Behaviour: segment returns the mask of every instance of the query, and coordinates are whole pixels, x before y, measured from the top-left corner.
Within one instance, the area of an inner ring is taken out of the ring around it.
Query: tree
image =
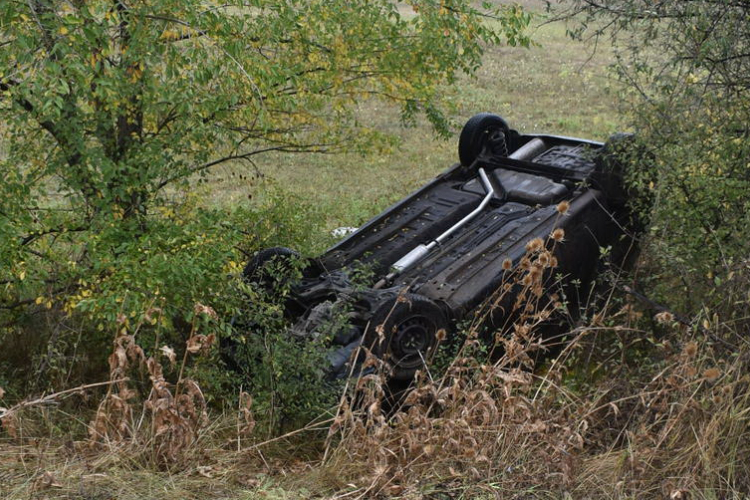
[[[704,87],[702,94],[708,93],[728,95],[746,94],[750,88],[750,2],[743,0],[662,0],[655,2],[644,0],[607,0],[600,2],[589,0],[576,0],[561,12],[562,16],[579,21],[571,33],[575,36],[611,36],[620,50],[619,57],[634,64],[631,71],[647,71],[652,78],[651,83],[682,77],[686,86],[697,85]]]
[[[720,284],[737,279],[745,267],[750,229],[750,49],[750,2],[743,0],[606,0],[602,1],[576,0],[560,15],[578,21],[571,33],[575,36],[609,37],[616,47],[617,61],[613,68],[631,92],[628,99],[632,120],[643,142],[656,158],[655,164],[635,163],[631,169],[631,183],[653,192],[652,228],[649,244],[654,258],[661,262],[669,287],[678,284],[688,293],[678,295],[684,307],[694,309],[706,302],[727,303],[727,296]]]
[[[367,149],[383,137],[357,119],[356,106],[365,99],[382,99],[399,105],[406,123],[423,112],[441,135],[450,132],[440,102],[442,90],[461,74],[473,74],[487,44],[529,45],[524,31],[530,17],[517,7],[479,10],[466,0],[413,0],[404,5],[391,0],[91,0],[8,0],[0,10],[0,275],[0,327],[19,325],[18,311],[52,309],[66,314],[85,313],[99,330],[124,317],[153,317],[150,306],[169,307],[173,314],[191,315],[193,301],[217,294],[236,246],[244,236],[238,231],[262,217],[279,217],[284,207],[271,207],[268,212],[207,209],[188,195],[188,180],[226,162],[249,162],[253,156],[270,151],[316,152],[348,148]],[[295,222],[298,232],[279,235],[281,239],[304,238],[307,230]],[[173,204],[178,193],[189,202]]]
[[[407,115],[422,110],[443,133],[446,125],[437,105],[440,84],[451,83],[459,72],[470,73],[479,66],[484,43],[497,43],[503,35],[511,43],[527,43],[521,32],[529,19],[519,10],[507,9],[495,14],[503,24],[496,29],[483,22],[483,14],[461,1],[413,1],[414,17],[401,15],[395,2],[384,0],[357,2],[348,1],[268,0],[213,2],[201,0],[98,1],[35,0],[8,2],[0,20],[0,85],[9,154],[2,167],[18,176],[55,177],[57,186],[90,216],[105,210],[126,217],[146,214],[149,205],[165,186],[229,160],[244,160],[266,151],[320,151],[353,142],[368,143],[373,135],[351,112],[358,101],[375,96],[400,103]]]

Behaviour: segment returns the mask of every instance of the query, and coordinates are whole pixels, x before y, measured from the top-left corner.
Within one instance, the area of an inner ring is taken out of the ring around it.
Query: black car
[[[332,335],[329,373],[336,378],[350,373],[353,352],[362,344],[388,363],[392,380],[409,380],[429,357],[439,337],[456,335],[459,324],[493,295],[509,271],[519,267],[527,255],[529,242],[536,240],[548,246],[554,231],[558,230],[551,253],[556,261],[553,272],[561,292],[570,298],[569,310],[577,307],[571,287],[585,288],[594,280],[602,248],[610,247],[619,262],[633,246],[616,145],[628,142],[620,138],[607,143],[551,135],[519,134],[498,116],[482,112],[469,120],[461,132],[458,150],[459,162],[413,193],[382,212],[320,256],[307,262],[300,279],[292,284],[284,306],[291,325],[290,334],[302,337]],[[245,279],[256,284],[269,262],[290,258],[295,252],[285,248],[272,248],[258,252],[244,270]],[[488,321],[494,325],[508,324],[508,308],[500,308]],[[346,327],[330,332],[331,319],[338,314],[346,316]]]

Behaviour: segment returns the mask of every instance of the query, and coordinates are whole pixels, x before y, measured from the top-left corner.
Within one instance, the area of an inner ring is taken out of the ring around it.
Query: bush
[[[138,334],[138,342],[150,356],[157,337],[168,343],[182,344],[189,333],[196,302],[215,308],[221,319],[215,326],[216,334],[227,335],[230,330],[229,322],[241,306],[232,283],[242,268],[243,257],[272,241],[292,245],[305,251],[319,247],[326,238],[321,228],[323,215],[300,200],[271,188],[267,202],[258,208],[238,207],[230,209],[201,208],[194,202],[165,208],[152,218],[147,228],[135,231],[130,225],[137,221],[124,221],[95,227],[92,231],[74,235],[61,234],[47,252],[49,266],[29,266],[22,262],[15,265],[16,281],[5,286],[4,299],[15,302],[4,311],[5,326],[0,341],[5,346],[17,346],[8,369],[17,384],[25,385],[20,392],[58,388],[62,385],[105,375],[112,325],[144,323]],[[34,336],[27,334],[33,327]]]
[[[581,1],[572,2],[568,10],[579,22],[572,35],[612,36],[618,58],[614,68],[626,87],[632,122],[655,161],[632,164],[631,187],[651,192],[654,202],[650,214],[653,227],[649,239],[649,257],[663,277],[661,294],[685,310],[698,311],[703,303],[710,308],[722,304],[723,284],[740,270],[748,249],[750,201],[750,88],[747,83],[749,23],[750,6],[744,2],[667,0],[656,6],[644,0],[612,0],[597,4]],[[674,294],[675,286],[684,293]]]
[[[672,107],[667,114],[663,108],[658,110],[659,115],[642,115],[641,128],[644,138],[656,152],[655,173],[658,182],[649,186],[653,193],[652,224],[649,241],[651,253],[664,267],[666,282],[680,287],[689,294],[685,306],[694,310],[698,304],[693,301],[696,296],[706,298],[712,289],[721,285],[746,257],[750,232],[750,175],[747,164],[750,159],[750,141],[742,130],[745,125],[737,108],[727,110],[715,103],[701,109]]]

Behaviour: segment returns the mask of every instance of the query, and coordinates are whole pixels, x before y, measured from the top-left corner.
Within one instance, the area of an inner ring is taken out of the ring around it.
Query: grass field
[[[607,67],[612,61],[612,52],[608,47],[576,42],[567,37],[565,24],[558,22],[545,24],[544,14],[538,9],[533,23],[532,38],[538,45],[531,48],[498,47],[490,49],[476,78],[464,78],[450,100],[456,111],[451,117],[456,133],[466,120],[475,113],[487,111],[503,115],[512,127],[523,132],[541,132],[603,140],[624,126],[617,112],[616,97]],[[397,136],[402,146],[388,153],[365,156],[354,154],[268,154],[257,159],[258,171],[266,178],[306,198],[326,212],[330,228],[359,225],[391,203],[407,194],[457,161],[457,132],[450,140],[439,140],[424,121],[412,129],[400,126],[398,109],[368,102],[360,111],[362,120]],[[214,170],[202,188],[213,202],[220,205],[244,203],[251,194],[255,199],[262,194],[257,178],[240,181],[231,173],[241,173],[238,166]]]

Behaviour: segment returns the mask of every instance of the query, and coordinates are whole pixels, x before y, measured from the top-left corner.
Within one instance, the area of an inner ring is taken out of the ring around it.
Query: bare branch
[[[154,192],[159,191],[167,185],[180,179],[209,169],[220,164],[236,160],[245,160],[253,156],[263,153],[274,151],[293,153],[314,152],[324,151],[331,144],[293,145],[287,144],[259,149],[247,153],[230,155],[211,161],[207,163],[189,168],[162,181],[155,187]]]
[[[56,404],[61,398],[82,392],[88,389],[105,386],[109,386],[123,382],[127,382],[130,378],[124,378],[102,382],[87,384],[76,387],[33,399],[27,399],[9,408],[0,408],[0,419],[5,419],[11,417],[16,413],[22,409],[34,406],[49,405]]]

